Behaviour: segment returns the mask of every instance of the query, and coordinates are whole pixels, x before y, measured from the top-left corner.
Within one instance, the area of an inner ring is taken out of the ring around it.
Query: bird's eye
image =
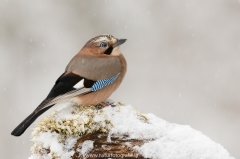
[[[100,42],[99,47],[106,48],[108,45],[106,41],[102,41],[104,42]]]

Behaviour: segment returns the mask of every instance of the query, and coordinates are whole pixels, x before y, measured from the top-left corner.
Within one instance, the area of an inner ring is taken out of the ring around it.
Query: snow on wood
[[[208,137],[203,134],[199,131],[193,129],[189,126],[170,123],[152,114],[144,114],[139,111],[130,105],[123,105],[120,103],[115,103],[103,108],[98,106],[88,105],[90,106],[78,106],[70,104],[62,109],[55,111],[48,116],[42,119],[38,126],[33,130],[32,135],[33,146],[31,148],[32,155],[28,159],[40,159],[42,158],[49,159],[53,158],[58,159],[66,159],[71,158],[75,159],[86,158],[121,158],[125,157],[130,158],[183,159],[235,159],[219,144],[214,142]]]

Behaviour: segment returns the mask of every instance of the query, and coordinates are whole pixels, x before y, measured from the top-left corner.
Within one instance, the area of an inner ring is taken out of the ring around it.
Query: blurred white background
[[[196,1],[188,0],[133,0],[129,1],[105,0],[82,1],[76,0],[69,1],[65,0],[38,0],[34,1],[28,0],[17,1],[9,0],[0,0],[0,103],[1,107],[0,116],[1,132],[0,159],[23,159],[30,156],[30,137],[31,129],[37,125],[37,121],[20,137],[14,137],[10,135],[11,131],[27,116],[33,111],[49,92],[55,81],[64,70],[69,61],[82,47],[90,38],[104,33],[111,34],[118,38],[125,38],[129,40],[120,47],[128,62],[128,71],[126,77],[121,86],[110,98],[131,105],[146,113],[152,113],[170,122],[189,125],[195,129],[200,131],[222,145],[236,158],[240,158],[240,97],[240,0],[200,0]]]

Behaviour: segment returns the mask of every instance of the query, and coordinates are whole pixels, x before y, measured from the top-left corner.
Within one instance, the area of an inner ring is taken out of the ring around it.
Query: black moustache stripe
[[[109,55],[112,53],[113,47],[111,46],[103,53]]]

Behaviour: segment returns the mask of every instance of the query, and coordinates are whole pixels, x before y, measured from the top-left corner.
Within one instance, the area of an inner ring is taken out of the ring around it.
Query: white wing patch
[[[78,82],[78,83],[73,86],[75,89],[79,89],[84,87],[84,79],[82,79],[82,80]]]
[[[53,104],[59,103],[58,102],[63,100],[72,98],[81,94],[91,93],[89,92],[91,92],[91,88],[81,88],[83,89],[73,90],[62,95],[60,95],[56,97],[50,101],[48,102],[42,107],[40,108],[42,109]]]

